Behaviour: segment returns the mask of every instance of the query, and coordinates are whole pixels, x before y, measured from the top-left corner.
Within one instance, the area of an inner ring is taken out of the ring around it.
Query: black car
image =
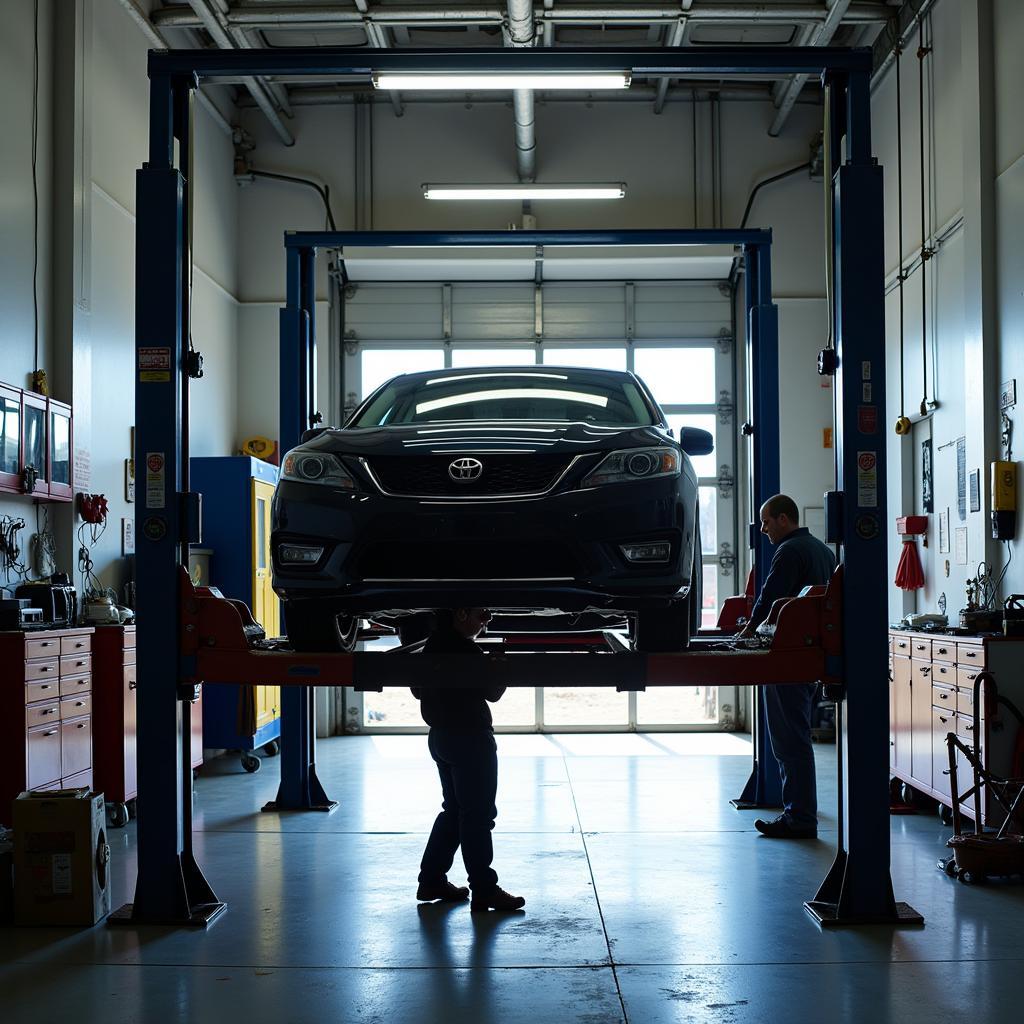
[[[297,650],[333,650],[351,647],[359,618],[387,618],[400,624],[423,623],[424,612],[437,607],[482,606],[510,614],[569,615],[575,623],[629,617],[639,650],[683,649],[699,616],[700,566],[696,476],[688,455],[709,454],[713,442],[708,432],[686,427],[675,440],[648,388],[634,374],[603,370],[538,366],[443,370],[398,376],[371,393],[341,429],[321,429],[285,455],[273,505],[273,585],[284,602],[288,633]]]

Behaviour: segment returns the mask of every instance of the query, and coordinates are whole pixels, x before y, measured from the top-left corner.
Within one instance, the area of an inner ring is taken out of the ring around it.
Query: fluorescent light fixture
[[[620,199],[625,195],[625,183],[597,184],[540,184],[519,183],[515,184],[484,184],[462,185],[422,184],[424,198],[431,200],[533,200]]]
[[[599,90],[626,89],[630,86],[631,73],[627,71],[612,72],[568,73],[549,72],[521,73],[376,73],[372,76],[373,85],[379,89],[410,91],[440,90],[455,91],[483,91],[488,90],[509,91],[519,89],[560,90]]]
[[[437,399],[417,404],[415,408],[416,415],[461,405],[487,401],[499,401],[505,399],[522,399],[537,398],[582,403],[605,408],[608,404],[608,398],[579,392],[551,389],[511,389],[506,389],[476,392]]]

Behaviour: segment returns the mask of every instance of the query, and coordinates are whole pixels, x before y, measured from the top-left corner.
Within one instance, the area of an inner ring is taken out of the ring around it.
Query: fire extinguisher
[[[1016,534],[1017,512],[1017,476],[1016,463],[1008,461],[996,461],[991,464],[991,522],[992,538],[999,540],[1012,540]]]

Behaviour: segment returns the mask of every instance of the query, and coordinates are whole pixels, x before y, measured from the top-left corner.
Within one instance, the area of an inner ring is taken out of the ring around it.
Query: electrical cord
[[[749,196],[740,225],[741,230],[745,228],[754,201],[761,188],[791,176],[802,171],[810,171],[812,163],[808,161],[762,180],[755,185]]]
[[[38,278],[39,220],[39,206],[37,164],[38,142],[39,43],[38,0],[34,0],[33,15],[33,50],[34,54],[33,73],[32,127],[31,156],[33,195],[33,223],[34,227],[33,248],[33,305],[34,327],[34,361],[33,370],[39,370],[39,315],[37,282]]]
[[[922,299],[921,319],[922,341],[922,399],[920,407],[920,414],[925,417],[928,412],[927,390],[927,290],[926,263],[932,254],[927,245],[925,187],[926,183],[925,160],[924,93],[924,59],[931,51],[931,47],[924,44],[924,26],[922,22],[921,35],[921,44],[916,52],[919,62],[919,139],[920,161],[920,207],[921,239],[921,277]]]
[[[999,590],[1012,561],[1013,553],[1012,545],[1009,541],[1005,541],[1007,559],[997,578],[993,579],[991,568],[986,561],[980,562],[977,568],[978,599],[980,607],[987,610],[992,608],[997,599]]]
[[[899,333],[900,353],[899,362],[900,384],[900,408],[899,423],[906,421],[905,411],[905,326],[904,283],[906,279],[903,264],[904,242],[903,207],[902,136],[901,58],[902,47],[898,43],[895,50],[896,66],[896,119],[897,141],[898,245],[898,269],[897,274],[899,297]]]
[[[24,519],[3,515],[0,519],[0,565],[4,572],[7,583],[10,584],[12,571],[20,581],[25,579],[29,575],[28,568],[21,560],[21,550],[18,538],[19,532],[24,529],[26,524]]]
[[[91,547],[97,543],[103,535],[106,529],[107,523],[104,519],[101,523],[82,523],[79,527],[77,533],[79,542],[78,559],[78,568],[83,580],[83,591],[87,597],[94,594],[112,596],[116,602],[116,593],[102,585],[94,570],[94,563],[91,556]],[[88,543],[85,536],[87,529],[89,533]]]
[[[330,203],[329,192],[329,186],[322,185],[310,179],[294,176],[258,170],[250,168],[246,173],[258,177],[304,185],[314,189],[320,195],[325,207],[328,224],[332,231],[338,231]]]

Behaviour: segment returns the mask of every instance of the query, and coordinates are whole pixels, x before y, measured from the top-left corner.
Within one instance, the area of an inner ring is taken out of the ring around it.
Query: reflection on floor
[[[980,1024],[1019,1020],[1014,994],[1024,967],[1024,886],[968,887],[947,879],[933,867],[949,832],[933,815],[892,818],[893,880],[897,896],[925,914],[924,928],[820,931],[801,908],[829,867],[835,840],[834,746],[818,749],[822,832],[818,841],[790,843],[761,839],[751,827],[755,812],[736,812],[729,804],[749,774],[749,745],[736,735],[503,736],[495,848],[501,882],[528,900],[524,915],[470,915],[467,906],[416,906],[414,892],[419,856],[440,797],[424,736],[376,736],[321,741],[318,758],[321,781],[341,806],[334,814],[262,814],[258,808],[277,791],[277,760],[267,759],[258,775],[246,775],[230,756],[209,764],[196,786],[195,846],[207,876],[229,909],[206,933],[162,928],[64,930],[0,928],[0,1004],[4,1023],[104,1019],[116,1021],[416,1022],[534,1024],[553,1022],[700,1022],[816,1024],[827,1021],[943,1022],[968,1016]],[[134,823],[114,833],[114,906],[131,899],[136,847]]]

